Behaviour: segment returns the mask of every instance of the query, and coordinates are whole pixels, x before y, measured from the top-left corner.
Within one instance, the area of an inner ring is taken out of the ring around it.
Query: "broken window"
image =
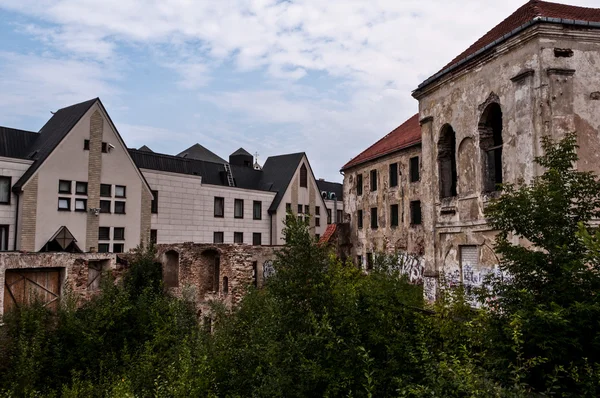
[[[457,179],[456,156],[456,136],[453,128],[449,125],[445,125],[442,129],[438,143],[438,160],[440,188],[440,198],[445,198],[457,196]]]
[[[410,170],[409,169],[410,177],[410,182],[417,182],[421,179],[420,178],[419,157],[418,156],[410,158],[410,162],[409,166]]]
[[[393,163],[389,165],[389,186],[392,187],[397,187],[398,185],[398,163]]]
[[[422,223],[421,206],[421,202],[419,201],[411,201],[410,203],[411,219],[411,225],[419,225]]]
[[[371,208],[371,229],[377,229],[378,227],[378,221],[377,217],[378,209],[376,208]]]
[[[362,174],[357,174],[356,179],[356,183],[357,195],[362,195],[363,191],[363,178]]]
[[[502,128],[502,112],[499,104],[491,103],[484,111],[479,125],[480,143],[480,147],[482,155],[483,179],[483,192],[495,192],[498,188],[498,184],[502,184],[503,180],[502,165],[502,151],[503,147]]]
[[[393,204],[395,205],[391,205],[390,209],[391,217],[391,226],[393,227],[397,227],[399,223],[399,205],[397,204]]]
[[[371,170],[370,175],[370,185],[371,191],[376,191],[377,189],[377,170]]]
[[[300,170],[300,187],[307,187],[307,169],[305,165],[303,163]]]

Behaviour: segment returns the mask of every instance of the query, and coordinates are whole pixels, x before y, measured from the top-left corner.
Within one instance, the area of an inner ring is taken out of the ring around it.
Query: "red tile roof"
[[[419,121],[419,115],[417,114],[389,133],[381,139],[354,158],[342,167],[342,171],[352,167],[397,151],[421,143],[421,131]]]
[[[319,244],[319,245],[323,245],[329,243],[329,241],[334,234],[337,228],[337,224],[331,224],[329,225],[328,225],[326,230],[324,234],[320,237]]]
[[[500,39],[517,29],[539,17],[546,18],[592,22],[600,23],[600,9],[581,7],[535,0],[531,0],[521,7],[478,40],[466,50],[455,58],[437,73],[420,85],[421,87],[434,80],[434,77],[447,69],[455,66],[461,61],[474,54],[478,51]]]

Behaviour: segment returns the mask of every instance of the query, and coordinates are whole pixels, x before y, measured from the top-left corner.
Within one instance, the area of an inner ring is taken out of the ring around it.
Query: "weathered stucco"
[[[422,202],[425,236],[425,275],[426,297],[435,298],[439,275],[444,275],[451,283],[455,280],[468,284],[477,284],[480,275],[495,271],[499,262],[493,250],[494,234],[483,215],[486,205],[493,193],[486,186],[486,173],[490,173],[489,147],[495,145],[484,142],[490,139],[492,127],[488,124],[491,106],[499,106],[502,114],[502,160],[501,164],[502,182],[514,183],[521,179],[528,182],[542,171],[534,163],[534,158],[541,154],[540,138],[547,135],[558,139],[568,132],[576,131],[580,146],[578,167],[583,170],[600,171],[598,159],[600,155],[600,111],[598,70],[600,63],[600,31],[558,25],[537,24],[499,46],[475,62],[416,91],[413,96],[418,99],[422,130]],[[440,187],[440,135],[446,125],[451,125],[456,135],[457,188],[455,196],[442,198]],[[460,251],[470,252],[474,246],[477,259],[468,260]],[[572,51],[554,51],[565,48]]]

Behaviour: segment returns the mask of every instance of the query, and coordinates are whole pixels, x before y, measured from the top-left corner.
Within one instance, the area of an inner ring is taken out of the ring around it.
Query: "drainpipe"
[[[17,252],[17,239],[18,235],[17,231],[18,231],[19,211],[19,201],[20,195],[16,193],[16,205],[15,220],[14,235],[14,239],[13,250]]]
[[[273,226],[272,221],[273,223],[273,217],[272,212],[270,215],[269,213],[270,219],[270,223],[269,227],[270,231],[269,242],[270,240],[270,245],[274,245],[273,240]]]

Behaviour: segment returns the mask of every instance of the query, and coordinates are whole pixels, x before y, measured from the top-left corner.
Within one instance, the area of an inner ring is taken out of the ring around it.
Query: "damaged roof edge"
[[[413,98],[417,92],[451,72],[458,69],[470,61],[476,58],[485,52],[513,37],[532,26],[539,23],[548,23],[568,25],[579,26],[588,26],[592,28],[600,28],[600,22],[596,22],[577,20],[555,18],[538,16],[515,29],[490,43],[453,65],[435,74],[420,84],[413,92]]]
[[[397,152],[403,151],[422,144],[422,140],[420,139],[417,141],[415,141],[404,146],[382,153],[373,156],[362,160],[358,163],[347,165],[341,168],[339,172],[344,172],[355,167],[363,165],[367,163],[381,158]]]

